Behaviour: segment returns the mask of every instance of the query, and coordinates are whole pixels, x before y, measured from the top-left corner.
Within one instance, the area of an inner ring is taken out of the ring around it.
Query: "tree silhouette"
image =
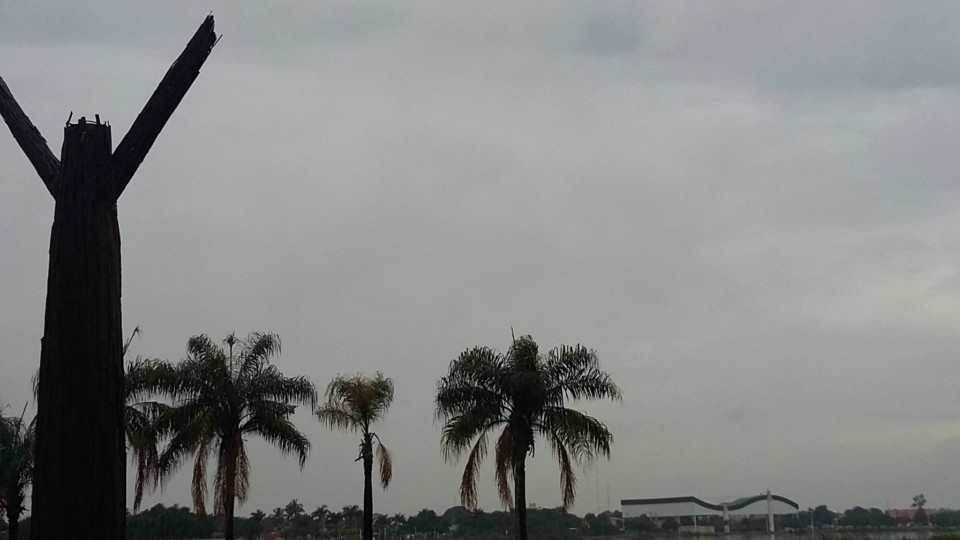
[[[213,17],[209,15],[169,70],[114,152],[110,127],[97,116],[93,122],[81,117],[77,123],[67,122],[60,159],[54,156],[41,134],[19,105],[0,77],[0,114],[55,201],[54,221],[51,234],[44,329],[41,350],[31,531],[32,540],[88,539],[117,540],[125,539],[125,470],[120,248],[117,202],[166,123],[198,75],[216,40]]]
[[[600,370],[596,354],[580,346],[554,348],[545,358],[539,354],[537,345],[529,335],[513,340],[507,355],[502,355],[487,347],[476,347],[463,353],[449,365],[449,373],[439,381],[436,399],[436,414],[444,423],[441,444],[445,455],[449,460],[469,450],[459,492],[463,505],[470,509],[476,509],[479,463],[487,452],[489,431],[502,427],[495,446],[495,475],[501,501],[508,507],[513,503],[509,478],[513,478],[515,498],[516,536],[518,540],[527,540],[525,459],[533,453],[535,437],[545,438],[559,462],[563,507],[568,509],[574,500],[576,480],[573,468],[574,460],[589,461],[600,455],[609,456],[613,436],[602,422],[581,412],[566,407],[566,400],[620,398],[620,390],[608,374]]]
[[[204,515],[207,489],[206,470],[208,459],[216,455],[214,511],[225,518],[224,538],[233,540],[235,501],[245,501],[248,492],[250,466],[245,448],[245,437],[255,435],[278,447],[282,453],[295,453],[302,469],[310,447],[309,441],[289,420],[297,404],[316,405],[315,387],[305,377],[286,377],[268,360],[281,351],[279,337],[274,334],[253,333],[243,341],[231,334],[224,341],[226,351],[204,334],[188,339],[188,357],[178,364],[159,362],[151,367],[150,389],[173,398],[173,406],[162,418],[161,432],[171,436],[159,459],[160,476],[165,477],[174,471],[191,455],[195,456],[192,485],[193,502],[198,514]]]
[[[925,524],[929,524],[929,520],[924,509],[927,501],[923,494],[920,494],[913,496],[913,502],[911,505],[912,508],[916,508],[914,519],[915,522]]]
[[[383,445],[376,433],[371,430],[373,424],[384,417],[393,399],[394,392],[392,380],[378,372],[374,378],[369,378],[359,374],[351,377],[339,376],[332,380],[326,391],[327,401],[317,409],[315,413],[318,420],[332,428],[340,428],[361,433],[358,461],[362,461],[364,477],[363,512],[363,540],[373,540],[373,511],[372,474],[374,455],[378,458],[380,483],[386,490],[392,477],[392,460],[389,452]],[[344,514],[348,513],[345,507]]]
[[[24,504],[27,490],[32,483],[34,468],[35,420],[26,422],[24,417],[26,406],[20,416],[9,417],[0,415],[0,513],[6,513],[8,536],[8,540],[17,540],[19,532],[19,521],[22,511],[26,509]]]

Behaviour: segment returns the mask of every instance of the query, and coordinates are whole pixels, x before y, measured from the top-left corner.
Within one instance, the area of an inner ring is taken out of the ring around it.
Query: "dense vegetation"
[[[362,511],[356,506],[345,507],[339,512],[333,512],[322,506],[309,513],[296,499],[282,507],[278,507],[267,513],[257,510],[247,517],[236,519],[236,533],[238,537],[252,539],[265,532],[276,532],[289,540],[301,538],[350,538],[357,539],[361,537]],[[487,512],[480,510],[472,512],[461,506],[448,508],[442,515],[426,508],[412,516],[397,514],[390,516],[378,514],[374,515],[374,530],[378,537],[386,540],[413,536],[429,538],[439,535],[461,537],[501,537],[513,534],[513,520],[509,513],[504,511]],[[218,536],[217,520],[210,517],[199,518],[183,507],[158,505],[128,518],[128,538],[136,540],[191,538],[209,538]],[[586,536],[619,534],[618,513],[605,512],[598,516],[591,514],[581,517],[556,509],[528,509],[528,527],[532,535],[538,538],[578,538]]]

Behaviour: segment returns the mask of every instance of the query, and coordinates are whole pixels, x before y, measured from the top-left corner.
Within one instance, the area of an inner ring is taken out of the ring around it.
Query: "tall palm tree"
[[[225,350],[205,335],[192,336],[187,343],[187,357],[179,363],[157,362],[152,365],[146,385],[150,391],[166,395],[173,400],[171,408],[161,417],[160,432],[171,438],[157,459],[161,480],[170,475],[191,455],[195,455],[192,484],[192,495],[196,512],[204,516],[207,490],[206,469],[209,458],[216,456],[216,471],[214,475],[214,512],[225,517],[225,540],[232,540],[234,535],[234,510],[236,501],[244,502],[248,492],[250,466],[244,445],[245,436],[257,435],[276,446],[284,453],[296,454],[302,469],[310,447],[309,441],[289,420],[297,404],[316,406],[316,389],[305,377],[286,377],[268,360],[280,352],[280,337],[271,333],[253,333],[242,340],[231,334],[224,340]]]
[[[20,516],[25,507],[26,492],[32,483],[34,463],[35,419],[29,422],[24,421],[24,413],[19,416],[9,417],[0,415],[0,509],[6,516],[8,527],[8,539],[14,540],[18,538]]]
[[[563,507],[568,508],[574,502],[576,482],[573,463],[591,461],[598,455],[609,457],[613,436],[602,422],[582,412],[566,407],[566,400],[620,398],[622,393],[608,374],[600,370],[595,352],[580,346],[561,346],[552,350],[544,357],[539,354],[537,345],[529,335],[513,340],[507,355],[503,355],[487,347],[475,347],[464,352],[450,364],[448,374],[439,380],[435,403],[437,418],[444,422],[441,443],[446,459],[454,459],[469,450],[460,488],[461,504],[471,509],[476,509],[479,463],[487,452],[489,432],[502,426],[495,447],[495,475],[501,502],[510,508],[512,500],[509,478],[513,479],[516,536],[518,540],[527,540],[525,459],[534,452],[535,437],[539,436],[546,440],[559,462]]]
[[[392,458],[375,432],[371,431],[372,424],[384,417],[392,402],[394,394],[393,381],[378,371],[375,378],[369,378],[359,374],[351,377],[339,376],[333,379],[328,386],[325,395],[327,401],[315,411],[318,420],[333,429],[340,428],[361,433],[358,461],[362,461],[364,474],[363,519],[363,540],[373,540],[373,508],[372,471],[375,452],[379,466],[379,476],[382,487],[386,490],[392,477]]]

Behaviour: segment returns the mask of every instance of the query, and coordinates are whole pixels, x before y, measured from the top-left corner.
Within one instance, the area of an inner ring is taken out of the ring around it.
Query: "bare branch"
[[[8,126],[15,139],[41,178],[50,194],[56,199],[59,189],[60,162],[49,148],[46,141],[21,108],[6,85],[2,78],[0,78],[0,114]]]
[[[124,138],[120,142],[114,152],[111,163],[112,183],[106,190],[107,195],[115,200],[120,196],[157,138],[160,132],[198,75],[201,67],[209,55],[217,40],[214,30],[214,16],[209,15],[188,43],[184,50],[170,68]]]

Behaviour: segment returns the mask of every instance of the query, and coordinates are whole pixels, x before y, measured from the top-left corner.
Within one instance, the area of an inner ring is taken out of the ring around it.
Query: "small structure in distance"
[[[624,519],[637,518],[644,516],[655,520],[659,519],[687,517],[692,518],[695,527],[697,527],[697,518],[701,516],[723,516],[724,532],[729,532],[729,520],[731,515],[745,516],[750,515],[767,515],[767,532],[774,532],[774,516],[799,513],[799,504],[789,499],[768,491],[763,494],[715,502],[711,502],[695,496],[686,496],[659,498],[633,499],[621,499],[622,514]]]

